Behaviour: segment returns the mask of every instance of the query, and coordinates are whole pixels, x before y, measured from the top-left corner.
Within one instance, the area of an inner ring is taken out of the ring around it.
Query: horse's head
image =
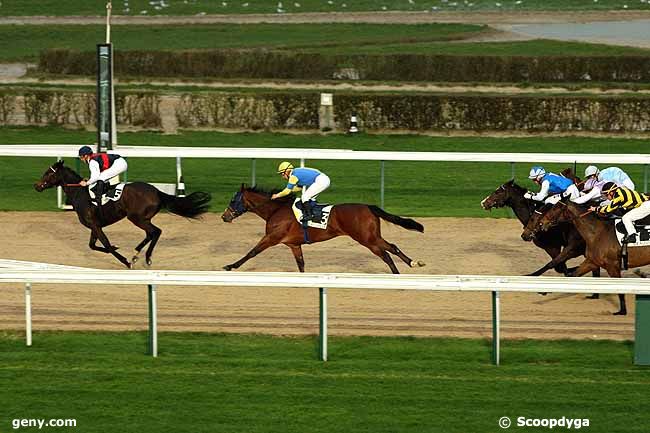
[[[530,223],[526,226],[528,230],[529,226],[534,238],[538,233],[547,231],[553,227],[566,222],[572,221],[576,216],[571,208],[573,205],[565,198],[555,204],[539,218],[537,218],[537,222],[533,228]]]
[[[61,186],[65,183],[64,176],[64,172],[67,168],[64,167],[64,161],[57,161],[54,165],[50,166],[44,173],[39,181],[34,184],[35,191],[41,192],[46,189],[51,188],[57,186]]]
[[[245,189],[242,183],[241,189],[235,193],[228,206],[225,210],[221,217],[224,222],[232,222],[236,218],[244,213],[248,210],[245,203],[244,198],[244,193]]]
[[[525,190],[514,184],[514,179],[511,180],[501,185],[491,194],[481,201],[481,205],[484,210],[490,210],[493,208],[499,208],[508,205],[512,197],[516,195],[524,196]]]
[[[547,211],[548,212],[552,207],[552,205],[546,205],[536,210],[532,213],[530,218],[521,235],[522,239],[526,241],[532,241],[537,235],[539,231],[540,222]]]

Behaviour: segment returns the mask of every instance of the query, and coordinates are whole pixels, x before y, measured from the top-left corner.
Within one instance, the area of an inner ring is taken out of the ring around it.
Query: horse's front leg
[[[294,256],[297,265],[300,272],[304,272],[304,259],[302,250],[300,245],[288,245],[292,252]]]
[[[222,268],[227,271],[239,268],[243,264],[250,259],[254,257],[266,249],[270,247],[278,244],[278,240],[273,238],[266,234],[258,243],[255,247],[250,250],[244,257],[234,263],[227,265]]]
[[[106,248],[97,246],[96,244],[97,240],[97,236],[95,235],[94,231],[91,231],[91,234],[89,242],[89,248],[93,250],[105,253],[110,253],[110,251]],[[119,248],[116,246],[112,246],[113,250],[117,250]]]
[[[90,236],[96,236],[99,240],[104,246],[107,251],[108,251],[123,264],[130,269],[131,266],[129,262],[125,257],[115,251],[117,248],[111,245],[107,237],[99,225],[92,228],[93,234]]]

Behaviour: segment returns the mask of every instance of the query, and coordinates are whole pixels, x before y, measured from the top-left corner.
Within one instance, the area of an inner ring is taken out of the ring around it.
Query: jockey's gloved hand
[[[532,199],[532,198],[534,194],[534,193],[529,191],[525,193],[524,196],[525,199]]]

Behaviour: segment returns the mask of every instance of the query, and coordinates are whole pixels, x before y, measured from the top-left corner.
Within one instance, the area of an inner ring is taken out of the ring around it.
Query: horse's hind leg
[[[129,216],[128,219],[135,225],[145,231],[146,235],[145,239],[138,244],[135,248],[136,253],[132,259],[132,263],[136,262],[141,251],[148,243],[149,245],[145,255],[146,263],[149,267],[152,263],[151,257],[156,244],[162,232],[161,229],[151,223],[151,220],[144,220],[133,216]]]
[[[425,266],[425,263],[419,260],[415,261],[410,258],[406,255],[394,244],[390,243],[386,241],[382,238],[381,240],[386,244],[385,249],[389,252],[399,257],[403,261],[410,267],[421,267]]]

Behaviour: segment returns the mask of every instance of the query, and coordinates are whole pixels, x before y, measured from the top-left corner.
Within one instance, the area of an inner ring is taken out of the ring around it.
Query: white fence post
[[[319,355],[321,361],[327,361],[328,356],[327,339],[327,288],[319,288],[319,319]]]
[[[32,346],[32,311],[31,296],[32,298],[31,284],[26,282],[25,287],[25,308],[26,330],[26,346]]]
[[[492,329],[493,333],[492,338],[492,360],[493,364],[498,366],[500,363],[500,302],[500,295],[499,291],[492,291]]]
[[[150,283],[148,286],[149,312],[149,353],[154,357],[158,357],[157,325],[157,313],[156,286]]]

